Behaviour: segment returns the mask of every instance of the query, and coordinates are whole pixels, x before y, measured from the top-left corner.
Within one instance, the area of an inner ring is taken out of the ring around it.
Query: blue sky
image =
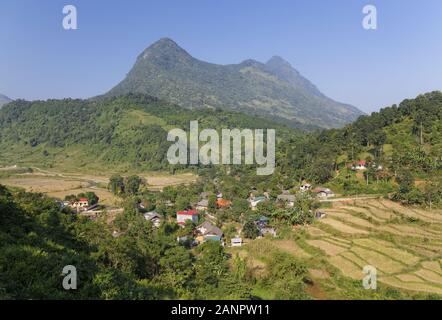
[[[266,62],[273,54],[282,56],[327,95],[339,101],[350,103],[367,112],[375,110],[431,90],[442,90],[442,1],[438,0],[240,0],[109,0],[1,0],[0,7],[0,92],[14,98],[39,99],[71,97],[89,97],[104,93],[123,79],[132,66],[138,54],[153,42],[163,37],[170,37],[196,58],[219,64],[237,63],[249,58]],[[68,4],[76,5],[78,12],[79,30],[67,31],[62,28],[62,7]],[[375,4],[378,10],[378,31],[368,31],[362,28],[362,9],[365,4]]]

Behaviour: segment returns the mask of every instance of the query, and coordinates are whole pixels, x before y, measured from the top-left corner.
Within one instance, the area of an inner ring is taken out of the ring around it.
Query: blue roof
[[[204,238],[205,240],[214,241],[221,241],[221,236],[209,235],[211,236],[205,236]]]

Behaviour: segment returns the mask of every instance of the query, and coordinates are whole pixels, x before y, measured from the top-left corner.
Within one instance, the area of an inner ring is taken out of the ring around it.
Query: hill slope
[[[96,101],[86,100],[55,100],[28,102],[20,100],[10,103],[0,111],[0,146],[3,151],[0,157],[0,166],[18,164],[25,165],[68,168],[77,171],[81,168],[88,169],[110,169],[123,171],[127,169],[144,170],[169,169],[166,153],[171,143],[167,141],[167,132],[173,128],[181,128],[188,131],[190,121],[198,120],[201,128],[276,128],[279,132],[290,131],[285,127],[270,121],[234,112],[207,109],[201,110],[188,110],[149,96],[130,95]]]
[[[187,108],[208,107],[217,107],[241,111],[258,115],[262,115],[281,121],[288,121],[295,126],[300,124],[318,126],[326,128],[342,126],[353,121],[363,113],[352,106],[336,102],[322,94],[312,83],[297,72],[290,64],[279,57],[274,57],[264,64],[253,60],[247,60],[239,64],[225,65],[219,65],[205,62],[194,58],[170,39],[162,39],[149,47],[139,55],[134,66],[125,79],[105,95],[110,96],[116,96],[131,93],[138,93],[156,96]]]
[[[12,100],[7,97],[7,96],[0,94],[0,108],[4,105],[12,101]]]

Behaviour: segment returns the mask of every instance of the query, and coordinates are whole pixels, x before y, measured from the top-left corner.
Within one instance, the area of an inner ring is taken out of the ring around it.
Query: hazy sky
[[[282,56],[327,95],[336,100],[353,104],[367,113],[428,91],[442,89],[442,0],[302,0],[114,0],[110,1],[98,0],[0,0],[0,92],[14,98],[39,99],[71,97],[88,97],[104,93],[123,79],[132,66],[138,54],[153,42],[162,37],[170,37],[196,58],[219,64],[237,63],[249,58],[266,62],[273,54]],[[62,7],[67,4],[76,5],[78,12],[79,30],[67,31],[62,28]],[[367,31],[362,28],[363,8],[367,3],[376,5],[378,12],[378,31]]]

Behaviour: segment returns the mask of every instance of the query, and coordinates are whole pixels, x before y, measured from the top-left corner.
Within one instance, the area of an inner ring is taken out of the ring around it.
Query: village
[[[227,237],[222,229],[225,225],[225,220],[219,219],[220,213],[231,208],[232,200],[225,197],[222,192],[201,192],[198,196],[199,200],[189,204],[184,210],[175,210],[173,216],[166,216],[154,208],[143,205],[142,199],[137,200],[136,210],[147,220],[151,222],[153,228],[159,228],[163,222],[174,222],[183,229],[189,230],[189,232],[178,237],[177,241],[192,247],[197,246],[208,241],[218,241],[222,246],[237,247],[243,246],[252,237],[243,230],[247,223],[238,224],[234,225],[234,233]],[[278,195],[273,197],[267,192],[259,192],[255,189],[251,190],[247,199],[248,209],[256,213],[248,224],[257,238],[268,237],[278,237],[278,223],[273,223],[271,215],[258,210],[261,205],[272,204],[279,208],[289,210],[294,208],[296,200],[301,196],[309,198],[317,203],[333,201],[333,199],[339,200],[330,188],[319,186],[313,187],[309,182],[303,182],[296,189],[284,190]],[[92,192],[84,194],[66,196],[65,201],[59,201],[60,206],[80,215],[95,219],[103,213],[118,213],[123,212],[122,208],[110,207],[99,202],[99,198]],[[378,166],[365,160],[361,160],[348,165],[349,169],[355,172],[365,171],[371,166]],[[322,219],[327,215],[318,208],[309,210],[314,219]],[[169,200],[164,203],[172,211],[176,204]],[[118,236],[116,230],[113,235]]]
[[[189,230],[189,232],[177,238],[177,242],[193,247],[208,241],[217,241],[223,246],[240,247],[247,243],[247,238],[251,237],[242,230],[245,225],[235,225],[235,235],[227,237],[222,229],[224,222],[216,217],[225,210],[231,209],[232,201],[225,198],[221,191],[214,194],[207,192],[202,192],[198,195],[199,201],[192,204],[184,210],[176,210],[174,217],[166,217],[156,210],[148,210],[148,206],[144,205],[142,200],[137,200],[136,209],[146,220],[150,222],[153,228],[160,228],[163,222],[174,222],[183,229]],[[267,237],[277,237],[278,232],[277,227],[268,215],[260,214],[258,208],[265,203],[275,204],[280,208],[290,209],[294,207],[297,197],[302,196],[310,198],[314,201],[322,201],[336,197],[333,191],[328,188],[318,187],[314,188],[308,183],[303,183],[296,192],[285,190],[273,200],[268,192],[259,193],[255,190],[251,190],[247,202],[249,210],[256,213],[250,224],[256,233],[256,238]],[[95,220],[103,213],[123,213],[123,208],[112,208],[100,203],[98,197],[92,192],[84,194],[66,196],[64,201],[57,201],[61,208],[69,212]],[[312,215],[317,219],[323,218],[326,214],[318,210],[310,210]],[[166,201],[166,206],[173,209],[175,204],[170,201]],[[114,231],[114,237],[120,234]],[[215,210],[210,210],[211,206]]]

